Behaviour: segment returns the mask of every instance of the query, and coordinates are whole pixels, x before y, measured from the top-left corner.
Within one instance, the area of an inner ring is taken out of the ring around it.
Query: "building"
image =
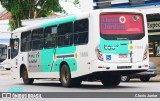
[[[146,12],[147,16],[148,29],[149,35],[149,51],[150,61],[156,63],[158,70],[159,75],[160,73],[160,0],[87,0],[87,3],[86,0],[80,0],[81,2],[81,10],[85,12],[85,11],[96,10],[94,9],[105,8],[130,8],[144,10]]]
[[[8,23],[9,25],[9,20],[8,20],[11,16],[11,14],[4,9],[1,9],[0,12],[0,44],[9,44],[9,41],[11,36],[10,32],[11,34],[9,27]]]

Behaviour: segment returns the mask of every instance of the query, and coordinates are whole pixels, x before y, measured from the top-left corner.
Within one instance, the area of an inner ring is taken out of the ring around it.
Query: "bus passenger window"
[[[19,45],[19,39],[12,39],[11,42],[11,57],[12,59],[18,55]]]
[[[57,27],[56,26],[54,27],[49,27],[45,28],[45,32],[44,35],[45,37],[44,42],[44,48],[51,48],[56,47],[57,43]]]
[[[21,51],[24,52],[32,50],[31,49],[31,31],[26,31],[28,32],[22,32],[21,35]]]
[[[58,30],[58,46],[71,46],[73,43],[73,24],[74,23],[70,22],[68,23],[67,23],[59,25]]]
[[[82,19],[84,20],[79,20],[74,23],[74,44],[78,45],[87,44],[88,42],[88,36],[89,24],[88,19]]]
[[[43,39],[44,41],[43,29],[41,28],[39,29],[33,30],[32,33],[32,50],[41,50],[43,47]]]

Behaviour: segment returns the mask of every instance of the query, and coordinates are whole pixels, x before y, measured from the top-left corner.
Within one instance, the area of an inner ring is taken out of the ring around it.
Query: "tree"
[[[4,8],[12,14],[12,16],[9,20],[9,24],[12,31],[13,30],[17,28],[22,26],[21,24],[21,20],[25,19],[29,19],[41,17],[45,17],[52,14],[54,12],[65,12],[61,6],[60,7],[59,0],[0,0],[0,2]]]
[[[80,4],[79,0],[74,0],[73,3],[75,6],[76,7],[78,7],[79,9]]]

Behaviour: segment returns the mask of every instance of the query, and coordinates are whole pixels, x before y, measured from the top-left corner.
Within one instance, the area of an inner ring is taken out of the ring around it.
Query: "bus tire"
[[[104,86],[109,87],[107,86],[112,86],[113,84],[113,79],[111,78],[112,76],[108,74],[103,74],[101,78],[101,82],[103,85]]]
[[[113,80],[113,86],[118,86],[120,84],[121,80],[121,75],[117,75],[113,77],[114,82]]]
[[[23,68],[22,73],[22,77],[24,84],[30,85],[33,84],[34,80],[33,78],[28,78],[28,72],[26,68]]]
[[[80,87],[81,86],[82,80],[79,78],[74,78],[73,81],[73,86],[76,87]]]
[[[69,67],[67,64],[63,64],[60,71],[60,79],[62,86],[67,87],[72,87],[73,85],[73,78],[72,80],[71,75]]]
[[[101,80],[101,81],[104,87],[105,85],[107,87],[112,86],[118,86],[119,85],[121,80],[121,76],[119,75],[103,74]]]
[[[143,77],[139,79],[143,82],[148,82],[150,79],[150,77]]]

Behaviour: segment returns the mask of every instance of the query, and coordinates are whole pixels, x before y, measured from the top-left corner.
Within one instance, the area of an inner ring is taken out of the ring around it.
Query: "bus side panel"
[[[83,76],[89,74],[93,73],[92,72],[91,62],[96,59],[97,59],[95,51],[96,46],[100,43],[100,39],[99,38],[100,36],[98,30],[99,32],[99,24],[96,23],[99,23],[99,18],[98,14],[100,13],[95,12],[93,13],[91,13],[88,19],[89,21],[89,28],[88,39],[88,43],[83,45],[77,45],[76,48],[76,53],[79,55],[77,55],[78,57],[76,58],[77,62],[77,72],[71,74],[74,76],[72,76],[73,78],[76,77]]]
[[[54,49],[44,49],[42,50],[41,51],[41,64],[42,72],[51,72],[52,63],[53,61],[53,53]]]
[[[55,48],[55,54],[53,54],[54,60],[53,64],[51,65],[53,65],[52,70],[52,72],[57,73],[55,72],[60,72],[60,65],[62,62],[66,62],[68,65],[70,69],[71,73],[72,76],[72,72],[76,72],[77,70],[77,62],[75,58],[74,57],[76,49],[76,46],[72,45],[73,46],[63,47],[59,47]],[[59,77],[59,75],[55,76],[58,77]]]

